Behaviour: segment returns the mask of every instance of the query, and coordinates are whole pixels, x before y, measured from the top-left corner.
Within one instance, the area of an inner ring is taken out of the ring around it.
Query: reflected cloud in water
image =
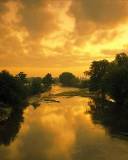
[[[128,142],[114,139],[107,134],[104,128],[97,124],[97,125],[92,122],[90,114],[85,114],[86,109],[85,109],[88,105],[89,99],[81,97],[75,97],[69,98],[59,97],[60,103],[44,103],[39,106],[36,110],[30,105],[24,112],[24,123],[22,123],[21,128],[15,139],[8,147],[4,146],[0,146],[0,157],[2,157],[2,160],[29,160],[27,159],[36,160],[34,159],[43,160],[83,160],[87,159],[92,160],[102,160],[108,157],[108,154],[110,160],[116,159],[119,160],[126,160],[128,157],[127,146],[128,148]]]

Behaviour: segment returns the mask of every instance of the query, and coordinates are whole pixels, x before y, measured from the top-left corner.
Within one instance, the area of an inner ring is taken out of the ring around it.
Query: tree
[[[0,102],[5,104],[10,105],[14,107],[20,105],[23,101],[26,96],[23,88],[24,86],[20,83],[19,82],[15,77],[8,72],[7,71],[4,71],[0,72]]]
[[[126,101],[128,97],[128,57],[127,55],[123,53],[124,54],[118,54],[115,59],[111,64],[110,62],[110,66],[108,71],[106,75],[105,76],[105,85],[106,89],[105,89],[108,95],[110,95],[112,99],[114,99],[117,103],[117,104],[121,105],[125,105],[124,104]]]
[[[115,61],[109,62],[107,60],[95,61],[92,63],[90,69],[88,73],[90,77],[90,90],[93,91],[100,91],[101,93],[109,95],[115,102],[121,106],[122,105],[126,104],[126,101],[128,97],[128,58],[127,54],[123,53],[119,54],[117,54],[114,60]]]
[[[89,69],[88,74],[90,77],[90,82],[89,87],[91,91],[99,91],[104,92],[104,81],[103,83],[104,76],[107,72],[109,64],[110,63],[106,60],[99,60],[101,61],[96,61],[92,62],[91,66],[90,67],[90,71]]]
[[[31,84],[31,93],[32,95],[37,94],[41,92],[42,92],[42,83],[41,78],[36,77],[38,78],[33,78]]]
[[[19,80],[23,82],[23,83],[27,82],[27,78],[26,80],[27,75],[23,72],[21,72],[16,75],[17,80]]]
[[[63,86],[76,86],[78,81],[76,77],[74,77],[76,76],[69,72],[63,72],[59,77],[60,84],[61,82]]]
[[[30,87],[27,79],[27,74],[23,73],[25,72],[22,72],[18,73],[15,77],[18,82],[19,85],[22,86],[22,91],[25,95],[26,96],[30,95],[29,94]]]
[[[50,87],[52,85],[53,81],[52,75],[50,73],[46,74],[43,78],[42,81],[45,87]]]
[[[117,54],[115,60],[114,61],[116,65],[122,66],[127,65],[128,67],[128,57],[126,53],[119,53],[121,54]]]
[[[97,91],[101,90],[102,91],[107,95],[108,99],[104,99],[101,97],[95,97],[95,101],[94,104],[96,105],[90,105],[93,110],[93,118],[94,118],[98,117],[101,122],[106,125],[115,129],[112,130],[118,129],[116,130],[122,132],[127,132],[128,130],[128,55],[124,53],[121,53],[116,55],[115,59],[111,62],[107,62],[106,60],[98,61],[93,62],[88,73],[90,77],[90,84],[91,90]]]

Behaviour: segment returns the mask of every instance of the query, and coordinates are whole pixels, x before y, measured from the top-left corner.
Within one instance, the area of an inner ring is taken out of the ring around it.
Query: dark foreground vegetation
[[[110,128],[111,128],[111,131],[116,131],[124,134],[127,135],[128,131],[128,58],[127,54],[124,53],[118,54],[112,62],[110,62],[106,60],[95,61],[91,64],[90,69],[87,74],[88,74],[90,79],[89,86],[90,91],[96,92],[95,93],[96,97],[93,99],[93,103],[91,103],[92,112],[92,116],[95,121],[97,120],[99,121]]]
[[[24,106],[27,101],[27,99],[31,96],[35,95],[48,90],[51,86],[53,82],[53,78],[52,78],[51,74],[47,74],[45,77],[41,78],[37,77],[31,78],[27,78],[27,76],[25,73],[21,72],[15,76],[11,75],[10,73],[6,71],[2,71],[1,73],[0,71],[0,109],[5,108],[20,109]]]

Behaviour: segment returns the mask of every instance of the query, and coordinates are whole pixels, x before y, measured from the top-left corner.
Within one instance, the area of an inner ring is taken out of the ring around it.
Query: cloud
[[[125,0],[113,0],[115,1],[107,0],[72,0],[71,6],[69,12],[68,12],[70,16],[74,17],[75,21],[75,28],[74,33],[75,41],[74,45],[80,49],[84,52],[91,53],[93,59],[97,57],[98,56],[102,58],[103,57],[107,56],[107,54],[106,50],[111,51],[112,51],[116,54],[117,53],[113,51],[116,51],[122,50],[125,48],[123,47],[127,42],[125,35],[127,35],[127,31],[126,29],[128,17],[128,2]],[[105,54],[102,52],[105,51]]]
[[[128,5],[127,1],[123,0],[113,0],[115,1],[107,0],[86,0],[82,0],[76,1],[78,0],[72,0],[72,4],[71,7],[70,12],[76,19],[76,24],[79,25],[79,24],[84,27],[85,26],[80,24],[86,24],[87,28],[84,28],[85,30],[88,29],[88,25],[89,26],[93,28],[93,25],[104,28],[107,27],[109,28],[110,27],[113,25],[117,25],[120,21],[124,21],[124,20],[128,19]],[[79,28],[78,25],[77,27]]]
[[[91,61],[95,59],[99,59],[106,56],[110,58],[115,52],[123,49],[124,47],[127,48],[127,25],[126,20],[128,16],[127,6],[126,2],[118,0],[111,1],[109,0],[67,0],[9,0],[0,0],[0,67],[8,68],[12,67],[23,68],[27,67],[31,69],[38,68],[49,68],[53,70],[55,67],[57,71],[60,69],[72,68],[73,71],[75,67],[76,68],[87,67]]]
[[[10,0],[1,0],[0,3],[0,14],[4,12],[6,12],[6,8],[5,3],[6,3]]]
[[[49,5],[51,5],[50,1],[46,0],[15,0],[17,1],[11,0],[6,0],[4,1],[0,1],[0,5],[1,9],[0,18],[1,23],[0,24],[0,35],[1,33],[0,42],[0,65],[1,67],[14,66],[12,67],[21,66],[34,66],[39,65],[39,66],[44,62],[40,62],[46,58],[42,58],[43,56],[41,42],[42,38],[53,32],[57,28],[57,24],[55,20],[56,18],[54,14],[49,7]]]
[[[76,45],[81,46],[81,44],[84,45],[82,44],[86,45],[87,42],[92,41],[89,43],[97,43],[106,42],[116,38],[116,37],[118,33],[117,28],[121,25],[119,24],[124,24],[127,22],[128,18],[128,2],[125,0],[113,0],[115,1],[107,0],[72,0],[72,3],[69,11],[69,15],[75,18],[75,28],[74,32],[76,39]]]
[[[22,3],[22,8],[19,12],[20,15],[22,16],[21,25],[26,28],[30,36],[35,38],[39,38],[47,34],[48,34],[57,29],[56,17],[55,16],[51,9],[50,5],[52,5],[49,0],[24,0],[20,2]]]

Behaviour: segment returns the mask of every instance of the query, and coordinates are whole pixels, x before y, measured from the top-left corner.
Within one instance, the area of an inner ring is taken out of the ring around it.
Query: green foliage
[[[71,87],[77,86],[78,82],[78,80],[72,73],[68,72],[63,72],[59,77],[59,79],[60,83],[64,86],[73,86]]]

